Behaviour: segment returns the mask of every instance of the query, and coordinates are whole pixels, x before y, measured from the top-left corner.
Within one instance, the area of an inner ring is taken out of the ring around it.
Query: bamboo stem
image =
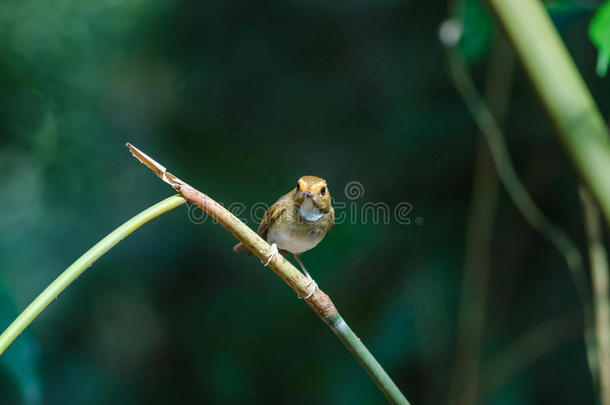
[[[556,128],[558,136],[581,176],[589,187],[606,220],[610,225],[610,145],[608,130],[594,101],[542,3],[537,0],[489,0],[490,5],[504,29],[541,100]]]

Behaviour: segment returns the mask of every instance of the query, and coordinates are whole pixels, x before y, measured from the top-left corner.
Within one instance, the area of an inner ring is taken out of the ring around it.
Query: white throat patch
[[[308,197],[301,205],[299,209],[299,215],[305,220],[310,222],[314,222],[320,219],[324,215],[313,203]]]

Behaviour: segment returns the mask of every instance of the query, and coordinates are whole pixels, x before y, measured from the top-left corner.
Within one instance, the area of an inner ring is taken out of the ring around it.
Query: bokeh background
[[[437,36],[440,24],[453,12],[465,23],[461,50],[479,88],[489,90],[490,50],[503,49],[490,14],[479,2],[353,1],[324,2],[182,1],[101,0],[97,2],[6,0],[0,4],[0,230],[0,329],[4,328],[54,278],[87,249],[127,219],[171,194],[172,190],[131,157],[124,145],[128,140],[166,165],[170,171],[225,204],[270,204],[293,187],[300,176],[311,173],[326,178],[335,201],[358,210],[368,201],[409,208],[400,222],[393,215],[387,225],[357,217],[337,225],[318,247],[302,256],[309,270],[413,404],[445,404],[466,388],[472,376],[458,372],[460,315],[468,223],[479,214],[470,209],[479,141],[479,132],[447,73],[447,55]],[[360,366],[307,306],[258,260],[232,253],[234,238],[210,220],[194,224],[183,206],[143,227],[100,260],[55,301],[0,359],[0,404],[143,404],[202,403],[379,404],[385,400]],[[595,393],[583,343],[581,305],[561,254],[526,223],[501,185],[491,206],[488,277],[466,289],[466,296],[486,291],[481,341],[474,346],[479,360],[479,404],[594,404]],[[498,80],[511,80],[504,126],[510,153],[527,189],[548,216],[567,231],[584,253],[585,241],[577,178],[520,66],[505,63]],[[609,82],[595,75],[596,51],[586,33],[597,2],[560,1],[547,6],[605,117],[610,111]],[[524,336],[551,321],[555,329],[523,342]],[[349,199],[344,189],[351,181],[361,185],[362,195]]]

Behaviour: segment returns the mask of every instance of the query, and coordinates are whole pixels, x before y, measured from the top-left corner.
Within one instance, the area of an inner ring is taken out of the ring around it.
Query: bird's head
[[[316,209],[323,212],[328,212],[331,207],[331,196],[326,181],[320,177],[312,176],[303,176],[298,181],[295,190],[295,199],[298,206],[304,210],[314,210]],[[306,207],[310,205],[311,203],[311,207]]]

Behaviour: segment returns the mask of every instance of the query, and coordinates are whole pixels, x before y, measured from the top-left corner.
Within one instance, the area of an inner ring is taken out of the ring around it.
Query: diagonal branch
[[[489,4],[498,21],[505,31],[532,84],[555,127],[556,132],[572,162],[582,178],[589,188],[608,224],[610,224],[610,149],[609,131],[592,96],[553,23],[540,0],[489,0]]]
[[[266,262],[271,252],[271,248],[267,242],[224,207],[208,196],[168,172],[166,168],[132,145],[127,143],[128,148],[134,156],[154,172],[157,176],[177,190],[185,199],[199,207],[232,234],[260,259]],[[322,320],[338,337],[363,367],[391,404],[409,404],[397,386],[340,315],[328,295],[317,288],[312,296],[304,300]],[[308,279],[288,261],[278,253],[269,264],[270,268],[301,297],[309,296],[311,286]]]

